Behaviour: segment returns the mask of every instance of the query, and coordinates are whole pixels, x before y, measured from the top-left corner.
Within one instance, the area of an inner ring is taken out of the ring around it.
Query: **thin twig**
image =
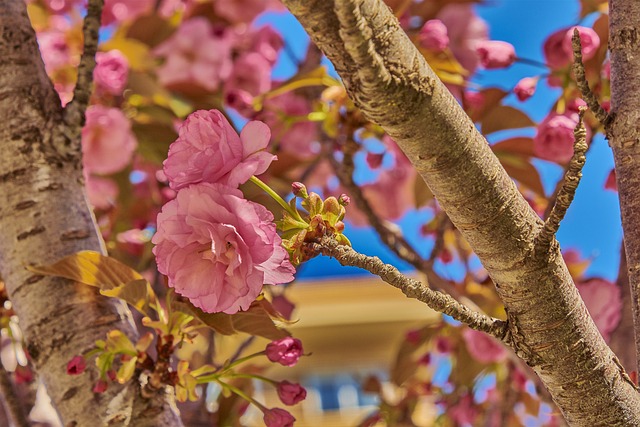
[[[70,137],[72,141],[79,141],[79,136],[85,120],[85,113],[91,95],[93,78],[93,73],[96,63],[95,58],[98,45],[102,11],[105,0],[88,0],[87,13],[84,19],[83,28],[83,50],[78,68],[78,72],[77,81],[74,89],[72,101],[65,107],[64,114],[64,121],[68,128],[66,133]]]
[[[582,97],[597,119],[605,128],[605,132],[612,117],[604,110],[589,87],[586,77],[585,68],[582,59],[582,49],[579,31],[575,27],[572,39],[572,45],[574,57],[573,69],[577,85],[582,95]]]
[[[9,417],[14,425],[17,427],[29,427],[30,424],[26,416],[20,400],[16,394],[11,381],[9,375],[4,366],[0,362],[0,392],[2,396],[2,400]]]
[[[353,266],[362,268],[382,278],[382,280],[399,289],[408,297],[417,299],[436,311],[446,314],[476,330],[486,332],[500,340],[504,339],[507,329],[507,323],[503,321],[472,310],[459,302],[449,295],[441,292],[430,289],[429,285],[403,275],[396,267],[384,263],[377,257],[373,257],[358,253],[350,247],[338,244],[333,238],[325,236],[320,243],[313,244],[312,248],[318,252],[334,258],[343,266]]]
[[[586,143],[586,130],[583,122],[583,118],[586,108],[580,106],[578,122],[574,130],[574,152],[563,180],[563,184],[559,191],[553,207],[545,223],[536,240],[536,246],[540,248],[548,248],[559,228],[560,223],[564,217],[575,195],[576,190],[582,176],[582,170],[586,159],[585,154],[588,147]]]

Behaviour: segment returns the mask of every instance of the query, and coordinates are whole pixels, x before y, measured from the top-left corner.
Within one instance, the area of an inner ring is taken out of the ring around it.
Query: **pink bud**
[[[106,372],[107,376],[111,381],[115,381],[117,377],[117,374],[115,370],[112,369]]]
[[[307,393],[306,389],[299,384],[295,383],[291,383],[285,380],[277,384],[277,392],[280,399],[283,403],[290,406],[298,403],[306,398]]]
[[[592,28],[577,26],[578,32],[579,32],[582,49],[583,60],[589,60],[595,55],[600,45],[600,39],[597,33]],[[573,58],[572,38],[574,33],[574,28],[571,28],[566,31],[563,42],[563,48],[570,58]]]
[[[302,344],[300,340],[292,337],[287,337],[274,341],[268,344],[265,351],[268,358],[271,362],[277,362],[284,366],[294,366],[297,362],[303,352]]]
[[[443,22],[437,19],[433,19],[426,22],[421,29],[418,37],[420,45],[425,48],[437,52],[441,52],[447,48],[449,44],[449,40],[447,28]]]
[[[420,330],[411,330],[406,333],[405,338],[406,341],[412,344],[417,345],[421,338],[421,334]]]
[[[266,426],[267,427],[293,427],[294,423],[296,420],[290,413],[283,409],[279,408],[274,408],[270,409],[265,409],[264,414],[263,420]]]
[[[106,381],[101,379],[97,381],[93,389],[94,394],[95,393],[100,393],[98,394],[104,393],[107,389],[108,385]]]
[[[348,206],[351,202],[351,200],[349,196],[345,194],[341,194],[339,198],[339,203],[343,206]]]
[[[300,197],[304,199],[308,198],[308,193],[305,185],[299,182],[293,182],[292,185],[292,190],[293,194],[297,197]]]
[[[81,374],[85,371],[86,367],[86,362],[83,356],[75,356],[68,362],[66,371],[68,375],[77,375]]]
[[[528,99],[535,93],[538,80],[537,78],[528,77],[520,80],[514,88],[514,92],[519,101],[524,101]]]
[[[476,46],[476,51],[478,55],[482,66],[487,69],[496,69],[510,66],[516,59],[514,46],[509,43],[501,41],[479,41]]]
[[[484,94],[479,92],[469,91],[464,92],[464,98],[468,107],[473,108],[479,108],[483,107],[485,99],[484,98]]]

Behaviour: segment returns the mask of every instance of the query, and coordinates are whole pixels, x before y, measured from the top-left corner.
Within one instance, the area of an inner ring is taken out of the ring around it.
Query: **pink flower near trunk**
[[[278,284],[290,282],[295,271],[276,231],[273,215],[263,206],[244,199],[240,190],[219,184],[200,183],[181,189],[175,198],[167,203],[157,217],[157,232],[152,238],[158,269],[163,274],[167,275],[169,286],[188,299],[196,306],[209,313],[220,312],[231,314],[247,309],[260,293],[264,284]]]
[[[127,82],[129,67],[128,59],[118,50],[112,50],[105,53],[99,52],[96,56],[96,66],[94,70],[94,81],[96,85],[96,89],[100,92],[106,93],[117,96],[121,95],[126,86]]]
[[[604,186],[605,189],[616,192],[618,191],[616,179],[615,169],[612,169],[608,175]]]
[[[467,328],[463,333],[463,337],[470,355],[475,359],[483,363],[493,363],[503,361],[507,356],[507,352],[503,346],[496,340],[487,334]]]
[[[471,4],[449,3],[441,9],[436,17],[446,25],[449,42],[449,46],[455,57],[465,69],[472,73],[474,72],[478,64],[478,56],[476,52],[476,46],[478,42],[488,39],[488,27],[485,21],[477,16]]]
[[[424,48],[437,52],[441,52],[447,48],[449,44],[449,40],[446,25],[441,21],[437,19],[433,19],[426,22],[421,29],[418,38],[420,45]]]
[[[509,43],[501,41],[481,41],[476,44],[476,52],[478,53],[481,65],[487,69],[496,69],[508,67],[515,61],[516,58],[514,46]]]
[[[265,150],[270,140],[270,129],[260,121],[249,122],[238,135],[226,118],[217,110],[200,110],[191,114],[179,129],[179,137],[169,148],[168,157],[163,164],[163,169],[172,189],[178,190],[191,184],[202,182],[218,183],[237,188],[241,184],[245,182],[253,175],[263,174],[276,157]]]
[[[306,398],[307,393],[306,389],[299,384],[295,383],[291,383],[285,380],[277,384],[277,392],[280,399],[283,403],[290,406],[294,405],[298,403]]]
[[[77,355],[70,360],[67,365],[66,371],[68,375],[80,375],[85,371],[86,367],[86,361],[84,357]]]
[[[622,303],[620,288],[614,283],[604,279],[596,278],[575,284],[590,314],[603,337],[608,341],[610,334],[614,331],[621,319]]]
[[[577,28],[579,33],[582,49],[583,60],[585,61],[591,59],[596,54],[600,44],[600,39],[597,33],[592,28],[577,26],[578,27],[573,27],[566,31],[563,42],[563,48],[568,54],[571,61],[573,58],[573,54],[572,39],[574,31],[574,28]]]
[[[514,89],[514,92],[519,101],[524,101],[530,98],[535,92],[538,80],[538,78],[532,77],[528,77],[520,80],[516,85]]]
[[[536,156],[542,159],[564,164],[569,162],[573,154],[574,136],[573,132],[578,120],[577,113],[570,113],[567,115],[561,115],[553,113],[543,120],[539,125],[534,140],[534,152]]]
[[[233,41],[231,34],[227,31],[215,31],[209,21],[203,17],[195,17],[183,23],[171,37],[154,49],[154,54],[165,58],[165,62],[157,69],[158,78],[161,84],[171,88],[179,89],[183,86],[195,84],[209,91],[213,91],[217,89],[222,81],[230,76],[232,69],[231,49]]]
[[[290,337],[286,337],[272,342],[267,345],[265,350],[267,357],[271,362],[278,363],[284,366],[294,366],[303,353],[302,342],[298,339]]]
[[[130,122],[119,109],[106,107],[99,105],[94,105],[87,108],[85,125],[82,131],[82,142],[83,163],[88,172],[100,174],[110,174],[122,170],[130,161],[137,146],[137,142],[132,132]]]
[[[290,413],[283,409],[279,408],[273,408],[271,409],[265,409],[264,412],[263,420],[266,426],[267,427],[293,427],[296,420]]]

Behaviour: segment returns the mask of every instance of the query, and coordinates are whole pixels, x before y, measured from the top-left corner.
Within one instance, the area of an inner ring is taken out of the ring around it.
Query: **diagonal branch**
[[[85,112],[89,102],[92,90],[93,72],[96,65],[95,57],[97,52],[99,37],[99,31],[101,23],[101,16],[104,3],[104,0],[88,0],[87,13],[84,19],[83,26],[83,50],[78,68],[77,81],[73,93],[73,97],[70,103],[65,107],[64,116],[64,121],[66,125],[65,134],[69,137],[71,141],[80,141],[79,136],[85,121]]]
[[[574,131],[574,151],[560,188],[556,197],[555,202],[545,223],[536,240],[536,245],[539,251],[545,251],[550,247],[557,232],[560,224],[573,200],[582,175],[582,169],[586,161],[585,154],[588,147],[586,143],[586,130],[584,126],[583,119],[586,107],[581,107],[579,111],[579,118]]]
[[[504,340],[507,330],[506,322],[472,310],[454,299],[449,295],[430,289],[429,285],[403,275],[396,267],[384,263],[377,257],[373,257],[358,253],[350,247],[341,245],[332,238],[325,236],[319,244],[314,244],[314,249],[324,255],[333,257],[344,266],[355,266],[366,270],[380,277],[387,283],[401,290],[407,297],[417,299],[436,311],[446,314],[476,330],[486,332],[500,340]]]
[[[598,101],[597,97],[593,93],[590,88],[586,78],[585,67],[583,61],[581,41],[579,32],[577,28],[574,28],[574,32],[572,38],[572,46],[574,58],[573,69],[575,75],[577,86],[581,93],[583,98],[598,120],[605,127],[605,132],[608,132],[608,126],[611,120],[611,116],[605,111]]]
[[[284,0],[285,4],[300,21],[314,41],[333,63],[350,96],[367,117],[383,127],[409,158],[453,223],[469,243],[493,279],[508,315],[508,339],[515,350],[538,374],[569,422],[579,426],[608,425],[640,425],[640,398],[596,328],[579,296],[556,245],[544,252],[536,251],[535,240],[543,224],[524,199],[472,122],[410,41],[383,0]],[[586,393],[584,384],[590,384]]]

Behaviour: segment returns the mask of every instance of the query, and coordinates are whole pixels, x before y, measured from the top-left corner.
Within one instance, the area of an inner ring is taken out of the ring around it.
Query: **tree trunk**
[[[382,126],[408,156],[454,224],[468,241],[493,279],[508,315],[509,329],[503,340],[538,373],[571,426],[640,426],[640,397],[615,356],[603,340],[580,298],[562,258],[557,241],[544,245],[539,238],[542,222],[520,194],[483,137],[408,38],[387,6],[380,0],[284,0],[285,4],[300,21],[315,42],[334,64],[353,100],[371,120]]]
[[[92,214],[86,203],[82,177],[79,140],[69,140],[64,131],[63,112],[59,99],[45,72],[23,0],[0,0],[0,137],[2,152],[0,159],[0,271],[24,332],[30,357],[65,425],[72,426],[120,425],[151,426],[180,426],[181,422],[171,409],[165,395],[146,401],[140,397],[139,385],[134,381],[121,386],[113,382],[105,394],[92,394],[93,384],[97,381],[95,368],[90,367],[84,375],[70,376],[66,374],[66,364],[72,357],[93,347],[96,340],[103,339],[109,330],[121,329],[135,342],[136,332],[127,308],[101,296],[93,289],[64,279],[35,275],[24,269],[27,264],[47,264],[81,250],[105,251]]]
[[[611,112],[613,119],[608,128],[609,142],[614,154],[616,177],[619,194],[631,298],[635,336],[636,353],[640,356],[640,305],[639,301],[640,271],[640,103],[638,87],[640,87],[640,67],[638,60],[640,53],[640,4],[632,0],[611,0],[610,5],[610,34],[609,43],[611,67]]]

